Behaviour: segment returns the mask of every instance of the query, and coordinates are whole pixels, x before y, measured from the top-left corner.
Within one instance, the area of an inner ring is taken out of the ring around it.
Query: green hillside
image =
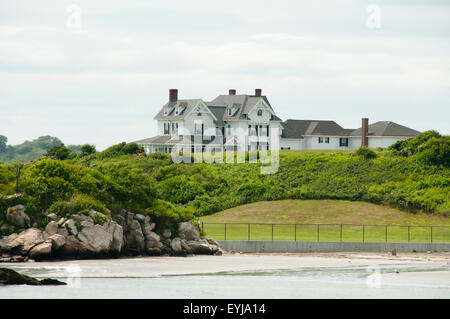
[[[42,136],[34,140],[30,141],[26,141],[23,143],[15,146],[7,144],[8,140],[6,136],[0,135],[0,162],[10,163],[17,162],[25,163],[36,159],[44,155],[46,152],[48,150],[55,146],[63,144],[59,138],[48,136]],[[74,145],[70,145],[67,147],[75,151],[79,151],[81,146]]]
[[[122,143],[111,147],[100,153],[88,145],[83,147],[78,155],[66,150],[64,146],[59,146],[47,152],[50,157],[22,167],[19,190],[24,196],[15,200],[25,204],[37,221],[46,210],[64,216],[92,208],[114,214],[123,208],[153,216],[162,225],[199,216],[207,215],[249,203],[292,199],[315,200],[339,200],[374,203],[393,207],[409,213],[426,213],[430,216],[450,216],[450,171],[447,160],[449,156],[449,138],[426,132],[411,140],[396,144],[391,150],[379,150],[361,149],[355,152],[328,152],[284,151],[280,152],[279,168],[276,174],[266,175],[261,173],[261,163],[206,163],[174,164],[169,155],[158,153],[147,156],[139,145]],[[14,193],[17,164],[0,164],[0,196]],[[0,204],[0,213],[10,204],[2,200]],[[356,213],[354,217],[356,223],[360,216]]]

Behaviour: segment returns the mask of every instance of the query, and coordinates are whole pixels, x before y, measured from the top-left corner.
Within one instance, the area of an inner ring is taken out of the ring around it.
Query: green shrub
[[[374,151],[367,147],[363,146],[362,146],[357,149],[356,154],[365,158],[366,159],[372,159],[377,157],[377,155]]]
[[[187,221],[193,218],[193,213],[191,209],[182,207],[177,207],[173,204],[162,200],[156,200],[153,206],[145,211],[157,225],[156,231],[160,232],[166,228],[170,228],[173,234],[177,234],[178,230],[177,224],[181,222]]]
[[[61,200],[55,202],[51,205],[49,209],[49,213],[54,213],[60,217],[66,217],[70,218],[73,214],[89,214],[90,211],[93,210],[106,214],[108,213],[108,210],[104,204],[88,195],[84,194],[75,194],[70,200],[66,201]]]

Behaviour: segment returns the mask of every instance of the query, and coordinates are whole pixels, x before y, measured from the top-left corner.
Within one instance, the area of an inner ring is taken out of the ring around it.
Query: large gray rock
[[[134,216],[134,220],[135,219],[141,223],[143,223],[145,220],[145,216],[141,214],[137,214]]]
[[[112,253],[114,254],[118,254],[122,251],[123,245],[123,228],[119,225],[115,223],[114,225],[113,234],[113,241],[110,248]]]
[[[56,221],[57,217],[57,215],[53,213],[51,213],[47,215],[48,218],[53,221]]]
[[[171,242],[170,245],[172,249],[175,254],[180,253],[184,250],[183,249],[181,243],[181,239],[177,237],[178,238],[174,238]]]
[[[69,234],[67,230],[68,229],[62,228],[58,228],[57,233],[57,234],[61,235],[65,237],[69,236]]]
[[[147,250],[155,248],[161,249],[163,246],[163,245],[160,240],[160,236],[157,234],[153,232],[151,232],[146,236],[145,241],[145,246]]]
[[[45,232],[49,235],[47,236],[51,236],[57,233],[58,229],[58,223],[54,221],[52,221],[46,225]]]
[[[79,240],[91,248],[90,250],[95,254],[101,254],[105,255],[109,253],[109,250],[112,243],[113,238],[113,234],[111,233],[101,225],[94,225],[90,227],[84,227],[80,233],[75,237]]]
[[[30,250],[29,255],[32,259],[39,260],[45,258],[47,258],[51,256],[52,248],[52,242],[51,240],[42,243],[35,246]]]
[[[30,227],[31,223],[29,216],[25,213],[25,207],[22,205],[17,205],[13,207],[9,207],[7,210],[6,219],[10,224],[23,228]]]
[[[135,253],[139,253],[143,252],[146,246],[146,241],[141,228],[140,223],[136,220],[131,219],[130,221],[128,218],[127,222],[131,222],[127,225],[128,230],[125,233],[125,247],[128,252]]]
[[[187,243],[194,254],[214,254],[215,251],[214,250],[210,245],[200,241],[188,241]]]
[[[58,256],[68,258],[82,258],[91,257],[94,255],[93,254],[90,247],[76,238],[76,237],[72,235],[68,235],[70,236],[67,236],[65,245],[60,249],[57,252]]]
[[[13,251],[20,251],[21,255],[26,255],[33,247],[43,242],[44,242],[44,237],[42,231],[38,229],[34,228],[30,228],[23,231],[15,238],[11,244]]]
[[[162,233],[162,237],[166,239],[170,239],[170,238],[172,234],[170,229],[164,229]]]
[[[200,239],[200,234],[198,230],[193,226],[191,222],[184,222],[179,224],[178,235],[181,239],[188,241],[196,240]]]
[[[78,230],[73,219],[69,219],[63,224],[63,228],[64,227],[68,230],[69,234],[76,236],[78,234]]]
[[[57,234],[55,234],[51,236],[47,239],[51,240],[52,244],[52,250],[55,251],[59,249],[65,245],[66,239],[63,235]]]

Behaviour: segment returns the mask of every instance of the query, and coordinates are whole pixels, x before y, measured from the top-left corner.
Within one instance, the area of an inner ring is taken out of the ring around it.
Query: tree
[[[5,152],[7,148],[7,144],[6,144],[8,140],[6,136],[0,135],[0,152]]]
[[[436,165],[442,165],[446,167],[450,167],[450,136],[443,136],[441,137],[434,137],[429,139],[423,144],[419,146],[418,151],[417,157],[422,161],[429,164]]]
[[[80,155],[81,157],[86,156],[97,153],[95,145],[87,144],[85,144],[81,146],[81,153]]]
[[[64,144],[60,144],[60,145],[53,146],[52,148],[47,151],[45,155],[54,159],[60,160],[64,160],[69,158],[72,152],[71,150],[67,148]]]

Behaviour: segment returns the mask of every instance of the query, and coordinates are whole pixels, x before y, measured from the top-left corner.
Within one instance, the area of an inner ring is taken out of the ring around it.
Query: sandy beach
[[[401,253],[395,256],[383,253],[226,253],[221,256],[163,257],[148,257],[20,263],[11,264],[5,263],[0,265],[34,277],[59,278],[70,285],[56,288],[21,286],[0,287],[0,298],[158,298],[450,298],[450,253]]]

